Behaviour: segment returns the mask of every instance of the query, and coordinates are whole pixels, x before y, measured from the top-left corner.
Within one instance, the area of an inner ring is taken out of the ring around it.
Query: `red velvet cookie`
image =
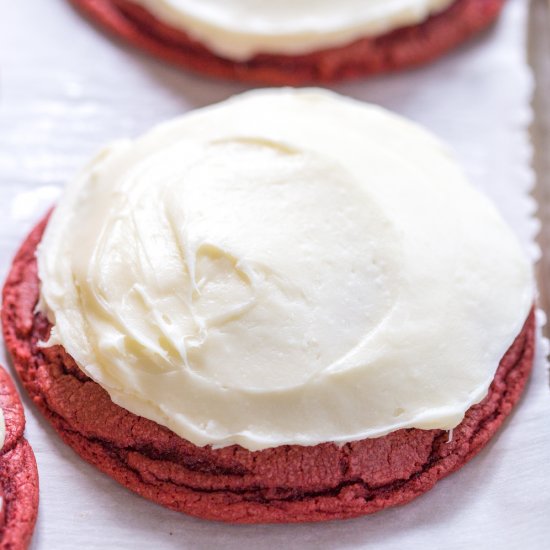
[[[3,411],[6,431],[4,444],[0,451],[0,497],[2,501],[0,508],[0,550],[21,550],[27,548],[31,539],[36,519],[38,507],[38,474],[34,454],[29,444],[23,437],[25,422],[24,411],[15,387],[4,369],[0,367],[0,407]]]
[[[523,329],[501,361],[487,397],[479,404],[469,409],[463,422],[454,430],[451,439],[447,431],[409,429],[397,431],[384,437],[349,443],[340,447],[329,443],[310,447],[285,446],[254,452],[236,446],[215,450],[197,447],[156,423],[137,416],[112,403],[107,393],[84,374],[62,347],[40,348],[38,342],[47,338],[50,326],[46,318],[35,311],[39,290],[35,252],[46,225],[46,219],[34,229],[17,254],[3,291],[2,321],[5,340],[21,379],[38,407],[62,437],[80,456],[138,494],[170,508],[205,518],[241,523],[316,521],[347,518],[372,513],[387,507],[405,503],[427,491],[440,479],[461,467],[477,453],[495,433],[520,397],[533,362],[535,334],[534,312],[530,314]]]
[[[318,82],[330,82],[402,69],[431,61],[487,27],[497,18],[505,0],[457,0],[444,12],[430,17],[421,24],[395,30],[377,37],[363,38],[345,46],[326,49],[303,55],[258,54],[249,61],[239,62],[220,57],[182,31],[173,28],[161,22],[141,7],[128,0],[71,0],[78,8],[104,28],[135,46],[167,61],[201,73],[238,80],[260,82],[269,84],[294,85]]]

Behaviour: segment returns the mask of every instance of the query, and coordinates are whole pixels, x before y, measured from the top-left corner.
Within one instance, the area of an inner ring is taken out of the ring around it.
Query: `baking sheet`
[[[34,448],[41,474],[40,512],[32,548],[64,550],[77,548],[166,549],[223,547],[229,549],[312,548],[341,548],[412,549],[429,547],[461,549],[474,544],[494,548],[547,548],[550,534],[550,394],[542,341],[539,337],[538,358],[525,397],[500,434],[472,462],[409,505],[352,521],[286,526],[232,526],[198,520],[163,509],[132,494],[78,458],[56,435],[23,394],[27,415],[27,435]],[[111,40],[84,21],[64,0],[0,0],[0,277],[3,281],[17,244],[56,198],[63,182],[107,140],[137,135],[157,122],[243,91],[247,87],[188,75],[147,58]],[[495,29],[433,65],[407,73],[336,86],[337,91],[390,108],[427,126],[450,144],[473,182],[492,197],[531,255],[536,256],[534,204],[528,193],[533,183],[526,129],[531,117],[529,102],[533,82],[525,60],[526,0],[509,0],[504,15]],[[7,362],[2,348],[0,362]]]

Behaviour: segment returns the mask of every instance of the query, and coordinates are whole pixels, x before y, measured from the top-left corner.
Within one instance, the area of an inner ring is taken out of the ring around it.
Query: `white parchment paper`
[[[39,465],[41,486],[39,518],[33,542],[33,549],[153,549],[199,548],[254,549],[291,548],[462,549],[477,545],[481,548],[550,548],[550,395],[547,372],[539,337],[539,355],[526,395],[499,435],[465,468],[439,483],[435,489],[409,505],[356,520],[313,525],[275,526],[232,526],[198,520],[169,511],[134,495],[79,459],[56,435],[23,393],[27,415],[27,436],[34,448]],[[64,0],[0,0],[0,280],[4,279],[12,257],[24,236],[58,195],[60,187],[95,150],[107,140],[139,134],[157,122],[243,91],[245,86],[188,75],[147,58],[106,37],[81,18]],[[337,86],[340,92],[390,108],[427,126],[451,145],[472,181],[492,198],[531,254],[537,225],[532,218],[535,203],[527,196],[533,182],[526,129],[530,119],[531,77],[525,61],[526,0],[510,0],[497,28],[429,67],[397,75]],[[8,362],[2,347],[0,362]]]

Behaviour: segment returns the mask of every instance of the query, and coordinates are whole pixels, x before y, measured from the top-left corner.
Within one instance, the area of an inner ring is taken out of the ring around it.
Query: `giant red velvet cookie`
[[[469,409],[463,422],[449,435],[447,431],[407,429],[376,439],[370,439],[338,446],[328,443],[310,447],[285,446],[254,452],[235,446],[215,450],[194,446],[160,425],[133,414],[112,403],[107,393],[80,371],[73,359],[60,347],[42,349],[37,343],[47,338],[50,327],[43,315],[34,312],[39,293],[35,251],[46,225],[45,220],[34,229],[17,254],[3,292],[2,320],[5,340],[21,379],[38,407],[66,442],[83,458],[138,494],[173,509],[205,518],[242,523],[316,521],[347,518],[372,513],[390,506],[406,503],[432,488],[437,481],[461,467],[479,451],[495,433],[520,397],[532,365],[535,335],[534,312],[530,314],[523,329],[501,361],[487,397],[479,404]]]
[[[395,30],[377,37],[364,38],[342,47],[330,48],[303,55],[293,55],[259,54],[245,62],[233,61],[216,55],[188,35],[161,22],[139,6],[127,0],[70,0],[80,9],[104,28],[135,46],[169,62],[206,74],[240,80],[293,85],[315,82],[328,82],[391,71],[422,64],[433,60],[487,27],[495,20],[504,4],[504,0],[457,0],[444,12],[430,17],[421,24]]]
[[[4,369],[0,367],[0,407],[3,411],[6,431],[4,444],[0,451],[0,550],[16,550],[28,548],[33,531],[36,519],[38,507],[38,475],[34,454],[29,444],[23,437],[25,422],[24,411],[16,390],[11,380]]]

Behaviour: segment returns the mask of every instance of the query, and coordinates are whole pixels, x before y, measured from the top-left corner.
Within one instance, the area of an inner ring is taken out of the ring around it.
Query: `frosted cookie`
[[[505,0],[344,0],[337,2],[330,0],[294,0],[286,2],[202,0],[70,0],[80,9],[102,27],[135,46],[171,63],[205,74],[239,80],[294,85],[315,82],[329,82],[397,70],[429,62],[493,24]]]
[[[492,436],[519,399],[533,361],[535,325],[532,310],[534,294],[532,270],[515,237],[486,198],[470,186],[446,149],[426,131],[381,109],[319,90],[252,92],[159,126],[135,141],[122,141],[105,148],[69,186],[51,217],[40,223],[21,247],[5,285],[2,315],[5,340],[21,379],[45,416],[78,454],[136,492],[165,506],[202,517],[234,522],[290,522],[349,518],[406,502],[430,489],[436,481],[465,464]]]
[[[33,452],[30,446],[23,436],[25,421],[24,412],[16,390],[11,380],[4,369],[0,366],[0,549],[5,550],[23,550],[29,546],[36,519],[38,507],[38,477],[37,468]]]

